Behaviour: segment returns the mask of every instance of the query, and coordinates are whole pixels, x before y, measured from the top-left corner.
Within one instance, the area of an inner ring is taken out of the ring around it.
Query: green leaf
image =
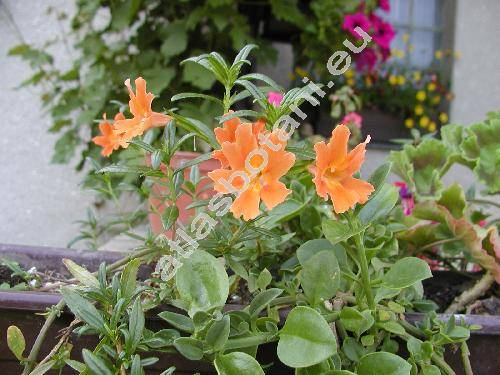
[[[215,78],[210,71],[201,65],[191,62],[189,62],[183,65],[182,81],[189,83],[200,90],[207,90],[211,88],[215,82]]]
[[[113,372],[109,369],[104,361],[99,357],[87,349],[82,349],[82,355],[85,363],[89,369],[92,375],[113,375]]]
[[[358,336],[370,329],[374,323],[374,319],[369,309],[361,312],[356,309],[352,307],[344,307],[341,312],[340,318],[346,330],[353,332]]]
[[[323,317],[315,310],[309,307],[303,306],[298,306],[291,310],[283,328],[280,332],[280,337],[277,350],[278,357],[285,365],[295,368],[309,367],[325,360],[336,352],[336,340],[330,327]]]
[[[165,230],[169,230],[176,221],[179,216],[179,210],[177,206],[176,205],[172,205],[165,208],[161,215],[161,219],[163,227]]]
[[[252,375],[264,375],[264,372],[261,367],[259,363],[253,357],[246,353],[240,352],[233,352],[226,355],[220,355],[215,358],[214,365],[219,375],[241,375],[245,374]]]
[[[296,252],[297,253],[297,257],[300,263],[304,265],[307,260],[318,253],[325,250],[332,250],[335,248],[330,241],[325,239],[314,239],[306,242],[300,245]]]
[[[174,327],[182,331],[189,333],[194,333],[194,325],[192,319],[184,315],[183,315],[168,311],[165,311],[158,314],[158,316],[166,321]]]
[[[359,212],[358,216],[362,223],[367,224],[378,219],[387,215],[393,208],[397,202],[399,197],[399,193],[396,187],[388,184],[383,184],[379,191],[376,195],[372,196],[370,200],[363,206]]]
[[[56,364],[56,360],[50,360],[47,362],[37,366],[31,373],[30,371],[30,375],[42,375],[46,373]]]
[[[399,356],[386,352],[376,352],[368,354],[361,358],[357,371],[357,375],[378,375],[382,374],[387,375],[410,375],[411,365]]]
[[[374,186],[375,190],[372,194],[372,196],[375,196],[380,190],[384,185],[385,182],[390,172],[392,167],[392,163],[388,162],[390,163],[385,163],[377,168],[372,174],[369,179],[368,182]]]
[[[184,163],[180,166],[174,171],[174,175],[181,172],[187,168],[189,168],[195,165],[197,165],[203,162],[212,158],[212,153],[208,152],[188,161]]]
[[[198,311],[206,311],[216,307],[223,307],[226,301],[229,293],[229,282],[227,274],[224,267],[221,262],[207,252],[198,249],[194,251],[192,255],[184,260],[182,265],[178,270],[176,274],[176,286],[182,300],[188,303],[189,307],[189,315],[192,316]]]
[[[214,351],[218,351],[221,350],[228,339],[230,331],[230,317],[226,314],[221,320],[215,321],[212,325],[208,330],[205,339],[206,343],[211,346]]]
[[[174,340],[174,345],[177,350],[185,357],[191,360],[199,360],[203,358],[203,343],[199,340],[189,337],[181,337]]]
[[[384,329],[386,331],[399,335],[405,335],[405,330],[401,325],[394,321],[388,321],[386,322],[381,322],[377,323],[377,327]]]
[[[167,60],[174,56],[178,55],[184,51],[187,46],[188,36],[183,22],[177,21],[173,21],[165,28],[165,32],[167,35],[161,46],[160,51]]]
[[[161,66],[143,70],[143,74],[144,78],[148,83],[148,88],[152,93],[156,95],[160,95],[165,88],[169,86],[176,74],[175,68],[171,67]]]
[[[211,101],[216,103],[222,106],[222,101],[219,99],[213,96],[204,94],[187,92],[189,93],[182,93],[172,96],[171,100],[172,102],[184,99],[191,98],[197,98]]]
[[[363,231],[366,228],[359,228],[355,230],[351,228],[347,225],[338,220],[328,220],[323,220],[322,226],[323,232],[326,238],[333,244],[345,241],[355,235]]]
[[[60,290],[64,300],[74,315],[86,323],[95,330],[103,332],[104,328],[104,320],[95,306],[84,298],[74,290],[69,287],[62,287]]]
[[[82,373],[85,369],[85,364],[75,360],[67,359],[66,358],[65,363],[72,368],[80,373]]]
[[[267,84],[277,91],[282,91],[282,88],[273,80],[267,76],[263,74],[257,73],[251,73],[239,77],[239,79],[248,80],[258,80],[263,82]]]
[[[282,294],[283,290],[276,288],[270,288],[259,293],[252,301],[249,306],[248,311],[251,317],[257,317],[261,311],[265,309],[269,304],[271,302],[280,295]]]
[[[170,113],[170,115],[176,119],[178,126],[180,126],[189,132],[193,132],[199,137],[208,143],[211,147],[216,148],[218,147],[218,143],[215,137],[213,130],[208,127],[207,125],[200,121],[191,118],[185,117],[175,113]]]
[[[462,188],[458,183],[454,183],[442,192],[441,196],[437,203],[447,208],[452,215],[457,219],[462,218],[464,215],[467,204],[464,192]]]
[[[26,346],[24,337],[20,329],[16,326],[9,326],[7,330],[7,345],[12,352],[18,360],[22,361],[24,351]]]
[[[69,259],[63,259],[62,261],[63,263],[72,275],[76,279],[85,286],[95,288],[99,288],[99,283],[96,277],[94,276],[88,271],[71,260]]]
[[[238,53],[233,62],[233,66],[246,60],[249,54],[253,49],[258,48],[258,46],[254,44],[247,44],[249,45],[245,45]]]
[[[131,375],[142,375],[144,374],[143,369],[141,364],[141,360],[139,355],[137,354],[133,356],[133,359],[131,367]]]
[[[257,279],[257,286],[262,290],[266,289],[269,284],[270,284],[272,280],[272,276],[270,272],[266,269],[268,268],[264,268],[259,275]]]
[[[141,303],[140,298],[136,298],[131,312],[129,318],[129,332],[128,347],[131,352],[133,352],[140,342],[145,325],[145,319],[144,314]]]
[[[419,281],[432,277],[432,274],[428,264],[424,260],[414,257],[408,257],[398,260],[395,264],[394,263],[383,277],[383,285],[390,289],[400,289],[408,287]]]
[[[325,301],[333,297],[336,293],[340,284],[340,270],[339,265],[334,253],[328,250],[324,250],[314,255],[303,264],[303,268],[300,274],[301,285],[308,300],[312,307],[317,307]]]
[[[128,299],[132,297],[135,292],[137,285],[136,278],[137,280],[137,273],[141,263],[140,259],[135,259],[128,262],[121,274],[120,280],[120,284],[121,294],[123,298]]]

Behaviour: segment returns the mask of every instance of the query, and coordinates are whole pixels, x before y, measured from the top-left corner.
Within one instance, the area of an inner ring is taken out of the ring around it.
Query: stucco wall
[[[46,132],[50,124],[48,117],[44,116],[38,99],[38,92],[32,89],[15,90],[21,81],[28,77],[31,69],[19,59],[6,56],[9,48],[20,43],[23,37],[27,42],[39,45],[59,32],[55,24],[47,21],[45,10],[49,5],[71,11],[72,2],[63,0],[37,1],[1,0],[0,5],[0,72],[2,91],[0,98],[1,129],[0,142],[0,173],[1,177],[0,192],[0,242],[39,245],[63,246],[78,233],[78,228],[74,221],[83,218],[90,197],[81,191],[78,185],[81,179],[70,166],[50,164],[53,147],[56,137]],[[64,50],[60,50],[56,53],[58,61],[62,64],[67,63],[68,57]],[[10,12],[15,24],[10,20],[6,10]]]
[[[2,79],[2,94],[0,98],[0,112],[2,116],[0,144],[0,173],[2,180],[0,187],[0,242],[40,245],[63,246],[78,233],[73,221],[82,218],[91,198],[78,187],[82,175],[75,174],[71,166],[51,165],[50,161],[55,137],[46,132],[50,122],[42,113],[38,99],[38,93],[31,89],[13,90],[29,73],[29,68],[18,59],[5,57],[9,48],[20,42],[20,35],[29,43],[40,44],[59,32],[57,25],[48,21],[44,13],[48,5],[71,12],[72,2],[68,0],[0,0],[0,72]],[[461,123],[470,123],[482,119],[487,111],[500,108],[500,51],[498,47],[500,0],[458,0],[455,39],[455,49],[461,52],[461,59],[455,62],[453,74],[453,90],[456,95],[451,112],[451,121]],[[370,149],[365,169],[367,173],[373,170],[385,159],[386,151]],[[449,174],[448,181],[458,181],[467,186],[473,181],[472,176],[463,173],[462,169],[455,169]],[[273,76],[286,75],[286,69],[280,66],[275,69],[265,69]],[[64,64],[69,61],[65,51],[61,49],[56,53],[59,63]],[[5,7],[9,10],[17,28],[6,18]]]

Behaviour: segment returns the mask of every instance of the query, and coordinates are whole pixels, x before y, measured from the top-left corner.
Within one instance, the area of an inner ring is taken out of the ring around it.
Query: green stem
[[[455,371],[448,365],[444,359],[435,353],[431,355],[431,361],[443,370],[443,372],[447,375],[456,375]]]
[[[224,346],[224,350],[231,350],[250,347],[256,346],[277,340],[276,335],[272,334],[259,334],[254,336],[234,339],[229,339]]]
[[[482,199],[478,198],[476,199],[470,199],[469,202],[474,203],[480,204],[484,204],[494,206],[498,208],[500,208],[500,203],[499,203],[485,199]]]
[[[463,341],[461,345],[461,353],[462,361],[464,366],[464,370],[466,375],[473,375],[473,372],[469,358],[470,354],[466,341]]]
[[[60,313],[65,306],[65,301],[61,300],[53,307],[46,319],[43,326],[38,335],[28,356],[22,375],[28,375],[33,368],[36,361],[41,348],[47,334],[52,324],[56,318]]]
[[[364,246],[362,239],[363,232],[354,236],[360,267],[362,282],[364,290],[368,305],[371,310],[375,310],[375,304],[373,295],[372,291],[367,258],[366,259],[366,254]]]

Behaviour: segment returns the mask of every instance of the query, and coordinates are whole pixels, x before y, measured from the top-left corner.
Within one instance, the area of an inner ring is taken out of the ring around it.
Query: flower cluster
[[[358,71],[372,71],[376,65],[378,61],[386,61],[391,54],[390,47],[391,43],[395,36],[395,32],[393,26],[389,23],[385,21],[373,11],[366,15],[364,5],[355,13],[344,16],[344,21],[342,27],[345,31],[349,32],[355,39],[361,39],[361,36],[355,31],[356,27],[359,27],[372,36],[375,46],[366,48],[356,57],[356,67]],[[387,0],[379,1],[378,7],[385,12],[390,12],[390,5]]]
[[[128,89],[130,98],[129,105],[129,109],[133,117],[127,120],[121,112],[117,114],[112,125],[106,118],[106,114],[103,115],[103,121],[99,124],[99,128],[102,134],[93,138],[93,142],[104,149],[100,152],[104,156],[108,156],[115,150],[121,147],[128,148],[128,142],[135,137],[141,135],[151,128],[163,126],[167,124],[170,120],[170,116],[156,112],[151,109],[152,101],[155,96],[151,93],[146,91],[146,82],[141,76],[135,80],[136,92],[133,92],[129,79],[125,80],[125,85]]]

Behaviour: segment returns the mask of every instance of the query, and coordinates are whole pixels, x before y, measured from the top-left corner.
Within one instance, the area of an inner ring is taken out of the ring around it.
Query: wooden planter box
[[[6,344],[5,336],[8,326],[15,325],[21,329],[27,341],[27,350],[30,349],[46,318],[35,313],[45,312],[47,308],[57,303],[61,298],[59,294],[52,293],[0,291],[0,367],[6,375],[21,373],[21,368]],[[29,247],[13,245],[0,245],[0,257],[16,261],[25,267],[35,266],[39,271],[54,270],[62,274],[68,274],[60,259],[68,258],[94,271],[102,261],[110,263],[121,258],[124,254],[111,252],[95,252],[37,247]],[[471,363],[475,374],[484,375],[497,374],[500,367],[500,358],[497,351],[500,346],[500,316],[456,315],[456,319],[464,319],[469,324],[482,325],[482,330],[473,331],[468,342],[471,355]],[[171,365],[177,367],[176,374],[191,374],[198,372],[205,374],[216,373],[211,365],[205,362],[190,361],[179,355],[169,355],[162,353],[156,353],[160,360],[154,365],[147,368],[147,374],[159,374]],[[259,347],[258,360],[264,364],[274,363],[267,373],[280,375],[293,374],[293,370],[281,364],[276,355],[276,344],[269,344]],[[38,358],[43,358],[57,342],[58,332],[69,324],[73,318],[71,313],[67,309],[53,324]],[[70,342],[74,345],[72,358],[81,359],[81,350],[86,347],[94,347],[98,341],[92,336],[83,336]],[[446,359],[458,374],[463,374],[460,351],[447,350]],[[147,328],[157,331],[168,327],[167,323],[157,317],[154,311],[147,319]],[[414,323],[422,319],[423,314],[406,314],[407,321]],[[226,305],[227,310],[243,309],[242,305]],[[145,276],[152,271],[146,267],[140,270],[140,275]],[[75,374],[70,368],[66,368],[61,374]],[[450,315],[440,315],[445,322]],[[283,308],[282,313],[284,318],[288,311]],[[170,310],[180,312],[174,308],[166,307]]]

